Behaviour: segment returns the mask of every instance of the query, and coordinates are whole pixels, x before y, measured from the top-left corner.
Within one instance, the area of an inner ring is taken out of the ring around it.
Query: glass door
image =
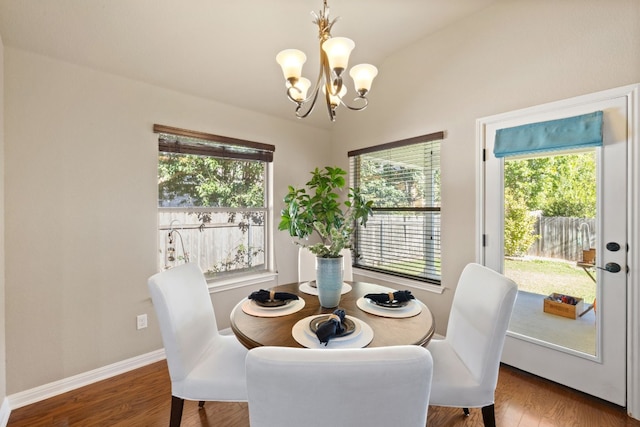
[[[482,143],[487,155],[484,163],[482,225],[485,243],[481,254],[484,264],[513,278],[520,287],[503,353],[502,362],[620,405],[626,404],[626,197],[627,97],[621,96],[607,99],[580,98],[479,120]],[[542,153],[529,158],[496,158],[493,153],[496,130],[586,114],[603,110],[603,146],[579,151]]]
[[[597,332],[595,255],[597,242],[596,161],[596,150],[592,148],[585,151],[514,159],[504,158],[504,274],[518,283],[519,292],[509,329],[512,333],[549,343],[571,350],[596,356],[596,330]]]

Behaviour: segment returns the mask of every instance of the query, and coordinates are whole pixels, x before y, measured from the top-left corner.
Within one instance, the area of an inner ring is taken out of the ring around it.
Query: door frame
[[[484,231],[485,165],[484,161],[485,127],[489,121],[498,121],[539,112],[551,108],[564,108],[604,99],[626,96],[628,108],[628,134],[627,144],[628,162],[627,189],[628,209],[627,240],[629,244],[628,259],[627,300],[627,412],[632,418],[640,419],[640,267],[637,263],[640,255],[640,139],[640,129],[640,84],[634,84],[568,99],[504,113],[476,120],[476,261],[485,265],[483,242]]]

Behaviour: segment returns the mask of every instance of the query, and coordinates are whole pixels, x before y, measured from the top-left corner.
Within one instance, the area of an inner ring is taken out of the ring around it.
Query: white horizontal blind
[[[360,268],[440,284],[440,226],[441,222],[440,207],[440,147],[444,132],[432,134],[350,152],[350,173],[351,185],[360,189],[365,199],[374,201],[374,214],[369,220],[366,227],[358,226],[356,234],[354,265]]]

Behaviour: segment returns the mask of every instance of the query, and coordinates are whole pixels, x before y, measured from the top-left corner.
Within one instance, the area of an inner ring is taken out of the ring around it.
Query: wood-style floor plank
[[[7,427],[125,426],[164,427],[168,425],[171,399],[170,384],[166,363],[162,361],[25,407],[12,410]],[[499,427],[640,427],[640,421],[629,418],[624,409],[584,394],[506,366],[502,365],[496,395],[496,420]],[[186,401],[184,410],[182,427],[249,427],[248,407],[246,403],[229,403],[207,402],[203,410],[199,410],[197,403]],[[428,427],[483,427],[480,409],[472,409],[470,417],[464,417],[462,410],[457,408],[429,407]],[[399,422],[397,427],[402,427],[399,413]]]

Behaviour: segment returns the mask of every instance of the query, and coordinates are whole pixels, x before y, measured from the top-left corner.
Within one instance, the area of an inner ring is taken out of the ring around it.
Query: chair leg
[[[172,396],[171,410],[170,421],[170,427],[179,427],[181,423],[182,413],[183,413],[184,399],[176,397],[177,396]]]
[[[203,408],[205,404],[205,401],[199,401],[199,405],[198,403],[199,408]]]
[[[468,408],[463,408],[464,415],[467,417],[470,415],[470,412]]]
[[[483,407],[482,408],[482,413],[484,425],[486,427],[496,427],[495,418],[495,409],[494,404],[493,404]]]

